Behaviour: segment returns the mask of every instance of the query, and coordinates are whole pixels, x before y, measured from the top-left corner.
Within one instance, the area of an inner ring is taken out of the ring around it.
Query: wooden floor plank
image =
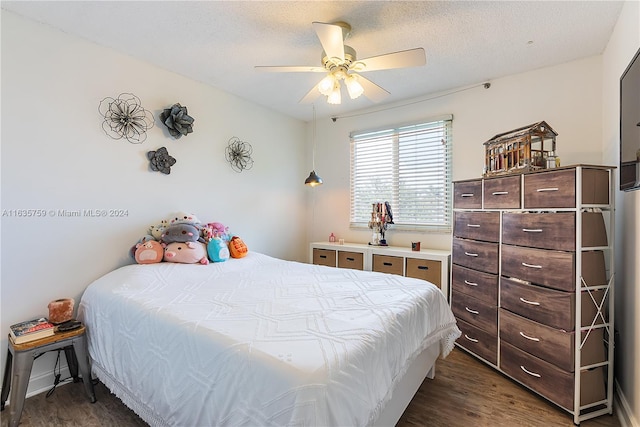
[[[413,427],[420,426],[437,427],[520,426],[531,427],[574,426],[571,415],[485,365],[463,351],[456,348],[446,359],[437,361],[435,380],[425,380],[399,422],[397,427]],[[147,426],[144,422],[130,410],[101,383],[96,384],[97,403],[92,404],[88,401],[81,383],[70,383],[58,387],[49,398],[43,393],[26,400],[20,427],[95,426]],[[621,425],[616,416],[605,415],[580,423],[584,427],[617,427]],[[8,426],[8,406],[0,415],[2,427]]]

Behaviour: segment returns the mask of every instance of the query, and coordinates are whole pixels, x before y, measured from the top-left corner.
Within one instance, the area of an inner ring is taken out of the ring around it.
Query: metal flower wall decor
[[[178,103],[175,103],[172,107],[164,109],[160,116],[160,118],[167,127],[171,136],[177,139],[188,134],[193,132],[193,126],[194,118],[188,115],[187,108],[182,106]]]
[[[116,98],[109,97],[105,98],[100,102],[98,110],[104,118],[102,127],[106,134],[113,139],[124,139],[133,144],[139,144],[145,141],[147,136],[146,131],[154,126],[154,118],[152,113],[142,107],[140,99],[132,93],[122,93]]]
[[[176,159],[170,156],[166,148],[162,147],[157,150],[147,152],[147,157],[150,162],[150,168],[154,171],[158,171],[164,174],[170,174],[170,168],[176,163]]]
[[[233,170],[237,172],[241,172],[246,169],[251,169],[254,163],[251,157],[252,151],[252,147],[248,142],[244,142],[236,137],[232,137],[229,141],[227,148],[226,146],[225,155],[226,159],[230,164]]]

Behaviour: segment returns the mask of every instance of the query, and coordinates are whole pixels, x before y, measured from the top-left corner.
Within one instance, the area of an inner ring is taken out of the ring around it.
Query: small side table
[[[87,395],[92,403],[97,402],[91,377],[91,373],[86,340],[86,330],[84,326],[75,330],[64,332],[57,332],[52,336],[16,345],[9,336],[7,359],[3,380],[1,400],[1,409],[4,410],[6,401],[11,389],[11,396],[9,410],[9,427],[18,426],[23,408],[34,359],[40,354],[50,351],[64,349],[70,372],[75,382],[79,382],[78,372],[79,368]]]

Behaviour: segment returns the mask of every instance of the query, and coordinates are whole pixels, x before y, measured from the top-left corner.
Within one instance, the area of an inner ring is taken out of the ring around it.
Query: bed
[[[340,426],[394,425],[426,376],[433,376],[436,358],[448,355],[460,333],[443,293],[435,286],[425,281],[386,274],[334,268],[282,260],[252,251],[244,258],[206,265],[166,263],[126,266],[110,272],[88,286],[79,305],[78,316],[86,325],[93,373],[130,408],[152,426]]]

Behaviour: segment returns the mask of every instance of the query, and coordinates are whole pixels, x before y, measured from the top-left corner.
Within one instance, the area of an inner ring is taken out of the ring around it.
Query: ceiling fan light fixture
[[[335,85],[333,90],[327,97],[327,103],[334,105],[342,104],[341,103],[341,98],[340,85],[338,81],[336,79]]]
[[[358,80],[358,74],[349,74],[345,79],[345,83],[347,87],[347,90],[351,99],[356,99],[364,93],[364,89]]]
[[[336,80],[332,73],[328,73],[326,77],[323,78],[318,85],[318,91],[323,95],[328,96],[333,92],[336,82]]]

